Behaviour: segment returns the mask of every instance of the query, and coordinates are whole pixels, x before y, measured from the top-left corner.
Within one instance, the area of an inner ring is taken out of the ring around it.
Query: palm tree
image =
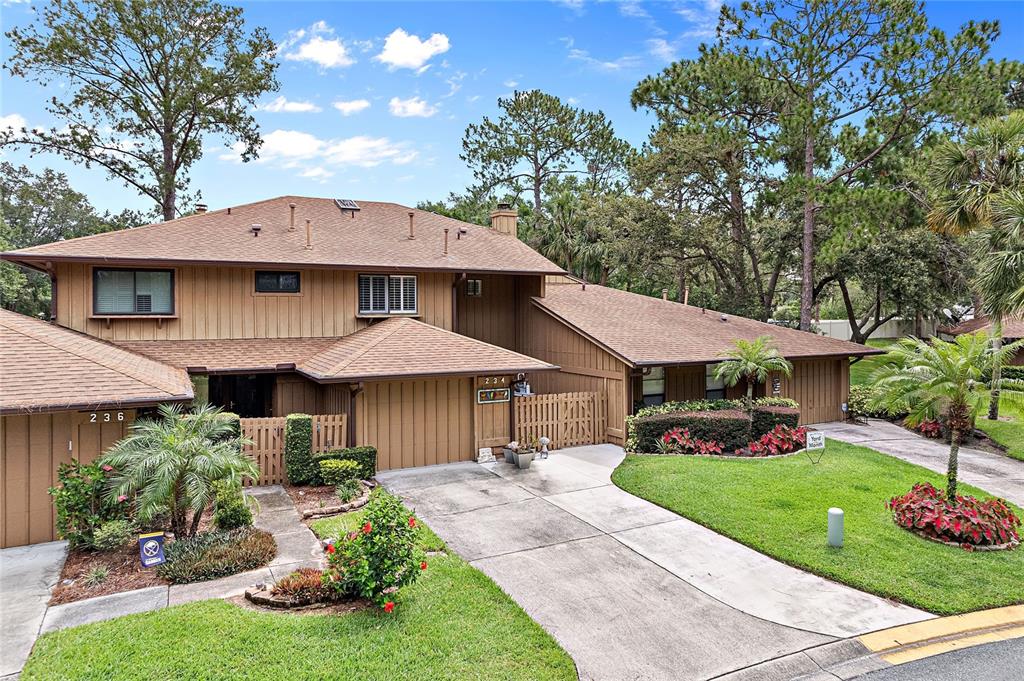
[[[930,167],[930,182],[936,192],[928,218],[933,230],[962,236],[974,232],[987,232],[994,227],[994,208],[1001,194],[1009,190],[1020,189],[1024,178],[1024,112],[1017,111],[1004,118],[991,119],[968,133],[960,143],[948,141],[938,146]],[[1002,342],[1002,321],[1006,315],[1017,310],[1007,309],[1008,289],[994,288],[987,291],[989,298],[983,298],[984,310],[992,319],[992,345],[998,351]],[[998,419],[1000,390],[1001,364],[997,362],[992,368],[994,386],[989,403],[989,419]],[[983,261],[992,242],[983,236]],[[1006,279],[997,280],[989,279],[989,285],[1008,283]]]
[[[751,341],[737,339],[734,343],[734,348],[719,355],[728,358],[717,366],[715,376],[730,387],[734,386],[741,380],[745,380],[747,389],[746,400],[749,420],[752,428],[753,416],[753,393],[755,384],[764,383],[772,372],[779,372],[789,377],[792,373],[792,364],[782,356],[772,345],[772,338],[766,335]]]
[[[1016,402],[1024,400],[1024,383],[996,378],[988,379],[994,366],[1002,362],[1024,345],[1024,341],[1018,341],[997,349],[991,348],[988,333],[963,334],[951,343],[935,338],[928,342],[911,336],[899,341],[887,355],[887,361],[872,376],[877,393],[872,402],[873,408],[884,408],[894,412],[907,410],[907,425],[915,426],[926,420],[944,418],[950,433],[950,448],[947,465],[947,498],[954,501],[956,495],[958,468],[958,454],[962,437],[972,429],[975,415],[983,409],[995,388],[1003,388],[1005,398]]]
[[[134,422],[129,436],[117,443],[103,455],[100,462],[115,469],[110,481],[109,495],[113,498],[136,495],[139,518],[146,521],[161,513],[169,513],[172,530],[178,538],[196,534],[203,511],[214,498],[213,482],[220,480],[240,481],[242,477],[257,477],[259,473],[256,463],[242,452],[243,441],[235,432],[231,422],[220,417],[221,409],[203,403],[188,415],[177,405],[160,405],[158,418],[144,418]],[[190,510],[193,514],[189,524],[187,515]]]

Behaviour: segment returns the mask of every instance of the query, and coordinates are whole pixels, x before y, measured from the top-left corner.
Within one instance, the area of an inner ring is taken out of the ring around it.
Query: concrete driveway
[[[825,432],[827,437],[872,448],[945,475],[949,446],[941,441],[928,439],[911,432],[900,426],[884,420],[871,419],[862,425],[840,422],[815,425],[815,429]],[[1006,499],[1020,506],[1024,506],[1024,462],[996,453],[964,447],[959,450],[958,459],[960,480]]]
[[[602,445],[562,450],[522,471],[503,463],[481,465],[467,463],[383,472],[376,476],[386,488],[403,498],[454,550],[492,578],[568,650],[584,679],[707,679],[853,635],[923,619],[932,615],[887,601],[791,568],[613,486],[609,476],[624,455],[619,447]]]
[[[50,590],[57,582],[66,557],[66,542],[61,541],[0,550],[0,680],[12,678],[20,672],[31,651],[42,624],[47,608]]]

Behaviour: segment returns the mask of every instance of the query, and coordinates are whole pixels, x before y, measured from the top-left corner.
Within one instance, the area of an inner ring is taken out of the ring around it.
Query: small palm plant
[[[746,402],[749,420],[752,428],[753,418],[753,394],[755,385],[766,382],[770,374],[776,372],[781,373],[788,377],[792,375],[792,364],[782,356],[777,349],[773,347],[771,337],[766,335],[751,341],[739,339],[734,342],[734,348],[720,355],[726,359],[717,366],[715,376],[729,387],[735,386],[740,380],[746,380]]]
[[[963,334],[950,343],[936,338],[930,341],[909,337],[898,342],[888,354],[886,363],[878,369],[872,377],[876,391],[871,407],[888,409],[893,412],[906,411],[908,425],[915,427],[925,420],[944,419],[950,432],[950,448],[947,465],[947,498],[955,501],[958,475],[958,454],[962,438],[972,429],[975,415],[986,407],[995,381],[1002,390],[1003,400],[1019,404],[1024,398],[1024,382],[991,378],[992,368],[1006,362],[1024,343],[1019,341],[1004,346],[997,350],[992,348],[988,333],[980,332],[973,334]]]
[[[184,413],[179,405],[160,405],[158,418],[140,419],[132,426],[130,435],[117,443],[102,456],[101,463],[112,467],[114,471],[110,479],[109,496],[116,498],[137,495],[138,518],[144,522],[162,513],[169,513],[172,532],[178,537],[189,537],[197,532],[202,514],[215,497],[214,482],[219,480],[238,481],[243,477],[258,477],[259,471],[254,461],[242,453],[243,440],[236,435],[232,423],[220,417],[221,409],[204,404],[196,408],[193,413]]]

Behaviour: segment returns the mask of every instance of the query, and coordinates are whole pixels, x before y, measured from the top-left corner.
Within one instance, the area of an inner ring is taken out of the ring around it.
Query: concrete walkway
[[[376,476],[386,488],[404,498],[449,546],[496,581],[571,654],[583,679],[707,679],[857,634],[924,619],[932,616],[791,568],[615,487],[609,477],[624,455],[619,447],[604,445],[563,450],[523,471],[503,463],[480,465],[468,463],[384,472]]]
[[[949,450],[949,446],[941,441],[928,439],[911,432],[900,426],[884,420],[870,419],[863,425],[844,423],[818,424],[815,429],[825,432],[827,437],[855,444],[863,445],[940,473],[945,474]],[[958,457],[960,480],[1006,499],[1020,506],[1024,506],[1024,462],[996,453],[966,447],[960,449]]]
[[[195,601],[241,595],[246,588],[258,583],[271,583],[300,567],[309,566],[319,567],[323,556],[319,540],[301,521],[290,498],[280,485],[246,489],[246,493],[256,499],[261,507],[253,525],[273,534],[278,546],[278,554],[267,567],[219,579],[191,584],[150,587],[48,607],[50,590],[58,578],[66,550],[63,542],[7,549],[0,552],[0,601],[3,613],[0,647],[3,651],[0,681],[4,675],[20,672],[38,635],[42,633]]]

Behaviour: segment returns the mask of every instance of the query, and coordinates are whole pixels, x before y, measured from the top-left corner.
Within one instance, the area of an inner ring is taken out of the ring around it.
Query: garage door
[[[357,400],[355,417],[358,443],[376,446],[378,450],[378,469],[383,470],[470,460],[474,459],[472,386],[470,378],[451,378],[377,382],[366,383]]]
[[[57,540],[54,527],[55,515],[48,489],[57,484],[57,470],[60,464],[75,458],[87,463],[93,461],[98,455],[123,436],[134,417],[134,411],[108,411],[104,412],[61,412],[49,414],[15,415],[0,417],[0,528],[0,548]]]
[[[800,406],[802,424],[807,425],[841,420],[844,416],[840,406],[847,401],[849,392],[849,361],[846,357],[811,360],[798,360],[793,362],[793,374],[791,378],[783,378],[781,382],[781,395],[796,400]]]

